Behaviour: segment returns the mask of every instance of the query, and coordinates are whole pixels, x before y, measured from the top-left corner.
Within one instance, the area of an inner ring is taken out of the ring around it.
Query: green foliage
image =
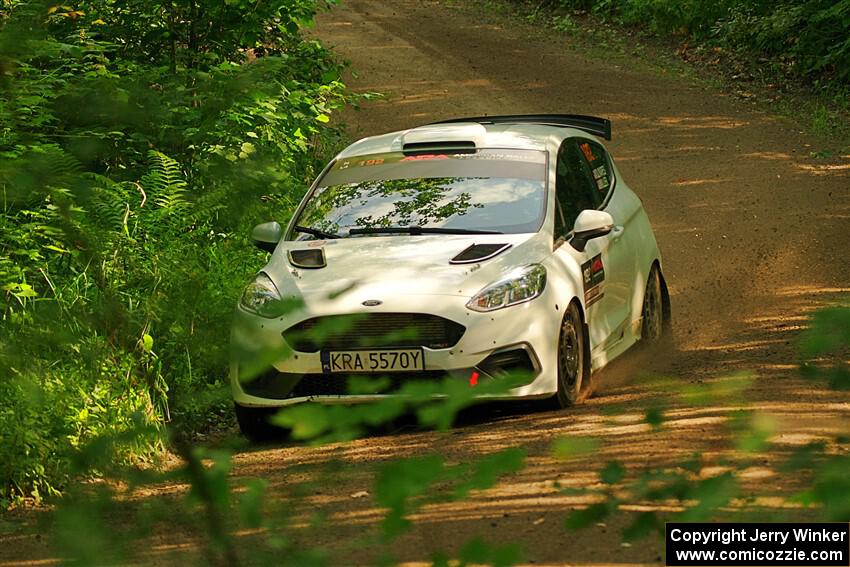
[[[586,455],[591,453],[599,447],[600,443],[598,439],[591,437],[563,437],[554,441],[552,445],[552,452],[555,457],[565,459]]]
[[[803,362],[801,369],[803,376],[837,390],[850,390],[850,370],[847,362],[850,351],[850,309],[845,300],[843,304],[819,310],[814,313],[800,345]],[[809,489],[798,495],[801,502],[822,506],[825,518],[831,521],[850,522],[850,478],[847,474],[850,458],[847,454],[848,440],[846,436],[835,439],[838,452],[824,458],[824,444],[815,444],[802,447],[790,460],[791,466],[799,466],[813,469],[813,480]]]
[[[804,376],[812,379],[828,381],[830,387],[839,390],[850,390],[850,369],[847,363],[847,355],[850,351],[850,307],[836,306],[817,311],[814,315],[801,343],[801,353],[804,361],[801,370]]]
[[[518,544],[489,545],[480,538],[475,537],[462,547],[457,562],[450,562],[448,557],[444,555],[436,557],[433,562],[434,567],[446,567],[453,565],[464,567],[475,565],[491,565],[495,567],[507,567],[521,562],[523,557]]]
[[[605,466],[600,472],[600,479],[604,484],[612,485],[620,482],[625,474],[625,470],[622,464],[616,461],[612,461],[605,465]]]
[[[573,20],[571,16],[567,15],[560,15],[562,16],[557,16],[552,19],[552,24],[553,28],[563,33],[570,33],[575,32],[578,28],[578,24]]]
[[[613,503],[606,501],[607,502],[596,503],[570,513],[564,521],[564,528],[574,530],[588,527],[603,520],[610,514],[617,509]]]
[[[428,456],[406,459],[392,462],[383,467],[377,478],[376,485],[376,503],[391,510],[384,519],[383,530],[385,535],[391,538],[398,535],[409,527],[409,523],[405,518],[406,514],[413,511],[408,501],[427,492],[428,488],[440,478],[444,470],[444,461],[439,455],[433,454]]]
[[[328,115],[346,101],[338,65],[317,42],[301,38],[300,31],[316,10],[315,0],[276,0],[270,3],[186,1],[87,0],[67,6],[36,0],[13,0],[0,7],[0,191],[0,288],[3,294],[0,336],[0,422],[4,435],[0,448],[0,497],[49,494],[65,484],[69,455],[98,435],[120,433],[140,421],[157,425],[173,419],[190,431],[206,428],[228,415],[226,339],[234,297],[260,261],[245,237],[251,225],[274,218],[283,222],[339,136],[326,126]],[[123,459],[150,458],[159,444],[146,442],[122,451]]]
[[[802,2],[785,1],[778,3],[753,0],[734,4],[713,25],[712,34],[725,44],[734,48],[748,47],[755,51],[783,62],[783,65],[802,75],[832,77],[844,83],[850,82],[850,3],[846,0],[809,0]]]
[[[831,80],[846,85],[850,82],[850,0],[782,0],[778,1],[750,0],[552,0],[548,5],[586,12],[627,25],[638,26],[660,36],[683,36],[736,52],[760,65],[768,61],[780,74],[807,78],[818,87]],[[564,31],[572,31],[567,15],[555,19],[552,25]]]
[[[850,521],[850,479],[846,473],[850,467],[850,457],[845,455],[831,457],[816,467],[814,478],[809,489],[799,494],[797,500],[803,503],[822,506],[825,521],[845,522]]]

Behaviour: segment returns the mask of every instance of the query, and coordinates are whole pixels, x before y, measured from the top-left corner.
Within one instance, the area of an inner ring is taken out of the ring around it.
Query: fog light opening
[[[536,369],[531,357],[525,348],[516,348],[511,350],[494,353],[489,356],[477,366],[479,370],[489,376],[495,378],[513,375],[531,376],[535,373]]]

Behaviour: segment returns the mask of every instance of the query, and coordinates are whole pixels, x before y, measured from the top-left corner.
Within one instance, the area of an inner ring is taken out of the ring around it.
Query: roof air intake
[[[439,153],[474,153],[476,149],[476,144],[472,141],[431,141],[427,142],[404,143],[402,150],[405,155],[417,155]]]

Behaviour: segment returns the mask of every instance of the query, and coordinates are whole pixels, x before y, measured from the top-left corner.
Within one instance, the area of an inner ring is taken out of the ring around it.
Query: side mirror
[[[588,241],[608,234],[612,231],[614,224],[613,217],[608,213],[604,211],[594,210],[583,210],[578,216],[575,222],[574,229],[574,234],[570,243],[578,252],[583,252]]]
[[[276,246],[283,236],[283,230],[280,224],[276,221],[272,221],[255,226],[251,234],[251,238],[255,246],[267,252],[273,252]]]

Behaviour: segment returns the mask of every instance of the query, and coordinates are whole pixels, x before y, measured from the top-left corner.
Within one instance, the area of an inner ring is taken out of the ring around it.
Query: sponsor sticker
[[[592,149],[589,143],[581,143],[580,148],[588,162],[592,162],[596,160],[596,156],[593,154]]]
[[[605,279],[605,275],[604,266],[601,254],[597,254],[581,266],[586,307],[589,307],[603,297],[602,286]]]

